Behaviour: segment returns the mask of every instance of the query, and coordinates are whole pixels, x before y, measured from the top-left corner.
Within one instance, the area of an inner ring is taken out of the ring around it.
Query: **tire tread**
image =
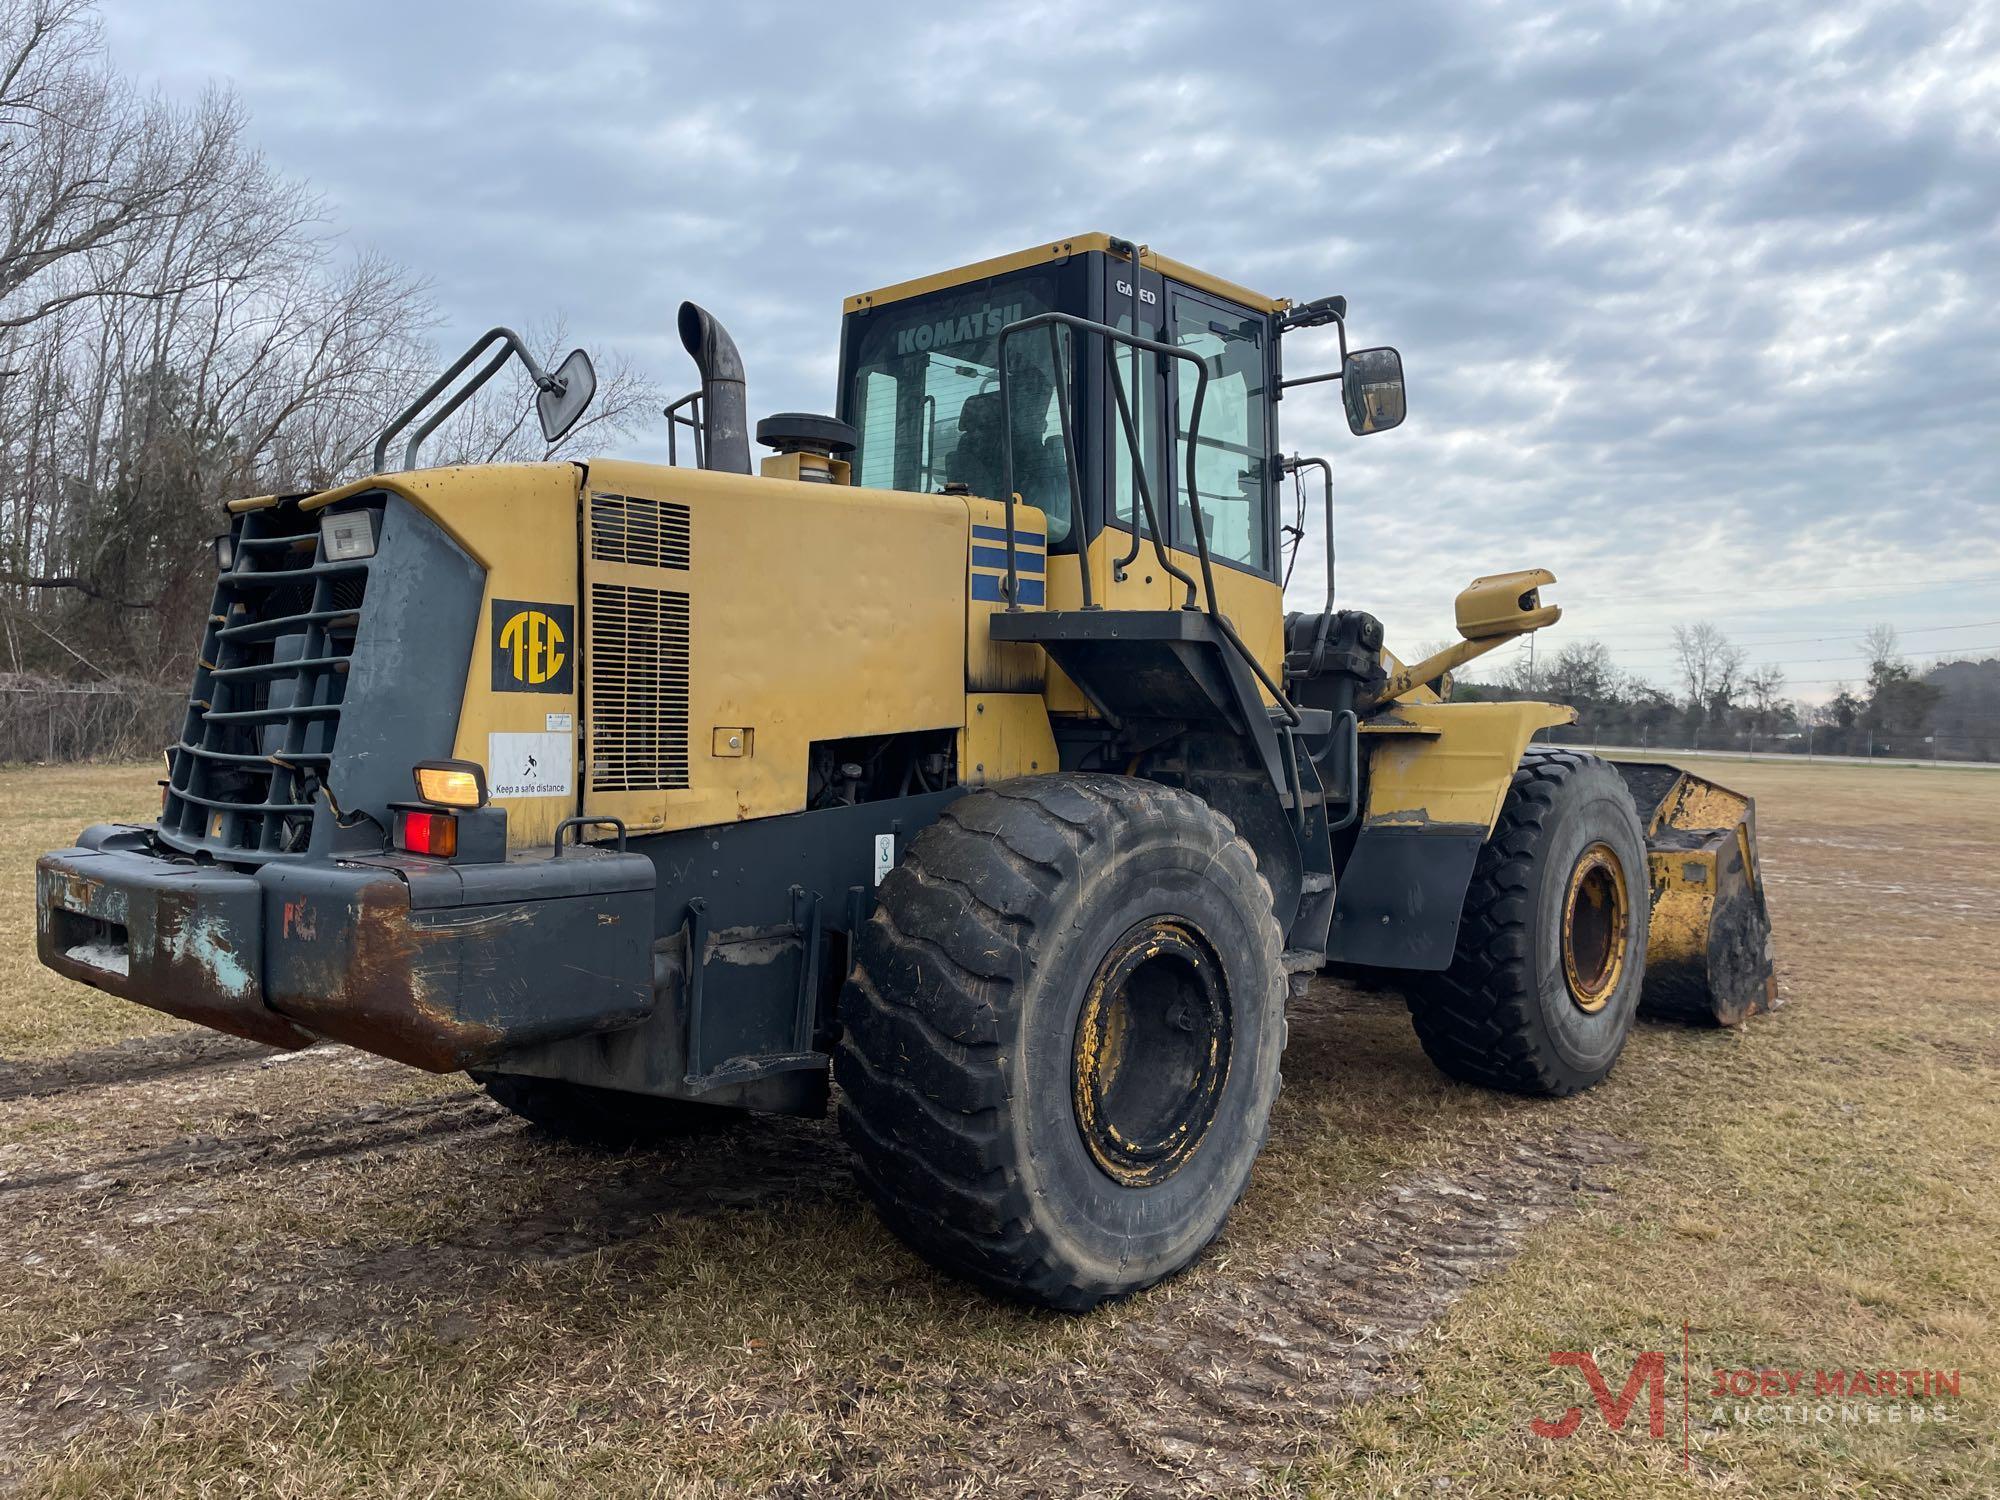
[[[1072,874],[1107,842],[1116,849],[1138,830],[1173,821],[1197,828],[1270,909],[1271,895],[1252,852],[1223,817],[1193,795],[1166,786],[1103,774],[1059,774],[1005,783],[967,794],[911,843],[900,864],[885,877],[874,912],[861,934],[842,1001],[843,1032],[834,1060],[839,1127],[858,1160],[858,1176],[888,1225],[922,1255],[994,1292],[1080,1312],[1137,1286],[1102,1284],[1069,1264],[1037,1220],[1005,1115],[1010,1084],[1004,1064],[1019,1042],[1020,1009],[1014,999],[1039,962],[1042,932]],[[1265,925],[1272,973],[1278,973],[1281,936],[1275,917]],[[910,932],[912,904],[949,931]],[[948,892],[960,898],[952,911],[921,897]]]

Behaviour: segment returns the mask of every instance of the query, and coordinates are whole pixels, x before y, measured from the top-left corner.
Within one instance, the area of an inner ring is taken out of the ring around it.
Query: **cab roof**
[[[1113,236],[1090,232],[847,297],[843,312],[852,313],[1031,266],[1059,262],[1071,256],[1096,251],[1112,254]],[[1141,264],[1167,278],[1261,312],[1282,312],[1291,306],[1289,299],[1273,298],[1157,254],[1142,245]]]

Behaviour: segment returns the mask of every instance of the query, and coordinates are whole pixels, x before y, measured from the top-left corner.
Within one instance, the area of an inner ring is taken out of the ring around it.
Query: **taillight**
[[[443,858],[451,858],[456,854],[457,836],[457,818],[451,814],[431,811],[401,810],[398,814],[398,846],[409,852]]]

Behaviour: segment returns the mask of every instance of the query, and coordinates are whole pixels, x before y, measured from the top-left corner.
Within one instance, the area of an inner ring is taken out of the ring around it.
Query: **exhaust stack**
[[[683,344],[699,369],[702,382],[702,405],[706,430],[702,466],[708,469],[748,474],[752,472],[744,364],[735,343],[717,319],[689,300],[679,308],[678,325]]]

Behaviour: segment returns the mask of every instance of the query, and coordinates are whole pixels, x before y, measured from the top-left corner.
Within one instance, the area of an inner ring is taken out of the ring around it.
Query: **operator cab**
[[[1042,313],[1059,313],[1133,332],[1144,338],[1191,351],[1209,368],[1194,467],[1214,562],[1276,581],[1280,569],[1275,416],[1277,331],[1288,304],[1143,252],[1135,295],[1132,246],[1093,234],[848,298],[843,322],[839,414],[858,434],[852,469],[856,485],[929,493],[959,491],[1002,500],[1007,446],[1017,493],[1047,516],[1049,551],[1073,554],[1105,528],[1131,535],[1137,514],[1131,461],[1100,335],[1056,325],[1022,331],[1006,340],[1006,413],[1001,393],[1002,329]],[[1193,551],[1194,541],[1186,494],[1187,432],[1197,379],[1192,364],[1119,345],[1110,352],[1128,399],[1168,546]],[[1062,396],[1067,398],[1078,471],[1074,491],[1066,470]]]

